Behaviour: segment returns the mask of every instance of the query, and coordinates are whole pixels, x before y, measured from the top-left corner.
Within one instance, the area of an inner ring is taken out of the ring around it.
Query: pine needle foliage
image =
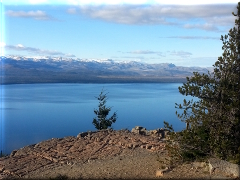
[[[228,34],[220,37],[223,44],[222,48],[223,52],[213,66],[215,71],[202,74],[194,72],[192,77],[187,77],[187,82],[183,84],[183,86],[179,87],[179,92],[183,95],[195,97],[199,100],[194,101],[192,100],[188,101],[184,99],[182,104],[176,104],[176,108],[181,110],[182,113],[175,112],[180,120],[186,123],[186,129],[180,132],[171,132],[171,139],[178,143],[178,150],[183,160],[189,158],[193,160],[206,156],[215,156],[219,158],[240,164],[240,1],[237,7],[237,14],[232,13],[236,18],[234,27],[230,29]],[[169,125],[165,123],[166,127]]]
[[[103,88],[102,90],[98,97],[95,97],[99,100],[98,109],[94,109],[94,113],[96,116],[93,120],[92,124],[96,127],[95,128],[99,130],[106,129],[109,127],[111,127],[112,123],[115,123],[117,118],[117,113],[115,112],[114,111],[113,115],[109,118],[106,117],[108,116],[110,111],[111,111],[112,107],[108,107],[106,106],[107,100],[107,94],[109,93],[105,93],[105,91]]]

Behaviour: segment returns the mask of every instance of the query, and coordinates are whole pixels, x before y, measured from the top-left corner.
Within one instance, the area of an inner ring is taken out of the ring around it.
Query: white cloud
[[[123,56],[119,58],[132,59],[145,59],[144,56]]]
[[[164,0],[153,0],[154,3],[165,4],[173,4],[188,5],[192,5],[207,4],[227,4],[232,3],[236,4],[239,2],[236,0],[207,0],[195,1],[191,0],[193,1],[185,0],[166,0],[168,1]]]
[[[191,56],[192,54],[193,53],[182,51],[172,51],[168,53],[173,56],[178,56],[182,58],[187,58]]]
[[[29,0],[28,2],[31,4],[42,4],[49,3],[48,0]]]
[[[77,13],[77,9],[75,8],[69,8],[68,10],[67,8],[67,13],[72,14],[76,14]]]
[[[6,43],[4,42],[0,42],[0,47],[5,47],[6,45]]]
[[[137,50],[135,51],[128,52],[126,53],[137,54],[155,54],[160,52],[151,51],[147,50]]]
[[[134,50],[136,51],[131,51],[126,53],[133,54],[141,54],[146,55],[155,54],[159,56],[165,57],[164,53],[159,51],[155,51],[143,50]]]
[[[208,18],[208,22],[212,24],[216,24],[222,26],[228,26],[231,22],[231,25],[234,21],[234,17],[232,15],[230,16],[225,16],[217,17],[217,16],[210,18]]]
[[[80,12],[85,15],[90,17],[107,21],[112,22],[124,24],[172,24],[176,25],[178,23],[167,21],[165,17],[161,15],[160,9],[155,6],[149,6],[129,5],[110,5],[108,6],[80,6]]]
[[[21,44],[19,44],[15,47],[19,48],[23,48],[25,47]]]
[[[144,4],[150,2],[147,0],[80,0],[80,3],[83,4],[106,4],[111,5],[116,4],[114,5],[119,4]]]
[[[206,40],[207,39],[216,40],[220,40],[220,37],[216,37],[204,36],[170,36],[165,38],[179,39],[190,39],[188,40],[197,39],[202,39]]]
[[[7,16],[14,17],[28,18],[32,18],[36,20],[52,20],[54,19],[50,16],[46,14],[46,12],[38,10],[36,11],[18,11],[8,10],[6,13]]]
[[[109,4],[107,5],[112,4],[172,4],[177,5],[175,4],[182,5],[190,5],[209,4],[227,4],[232,3],[237,4],[238,1],[236,0],[204,0],[198,1],[180,0],[142,0],[67,0],[68,4],[72,4],[76,5],[83,4]]]
[[[77,57],[75,55],[68,53],[63,56],[68,57],[70,58],[71,56],[72,58]]]
[[[200,29],[208,31],[220,31],[218,27],[217,26],[213,24],[206,23],[204,24],[185,24],[183,27],[187,29]]]
[[[155,4],[166,4],[171,5],[169,4],[180,5],[190,5],[209,4],[226,4],[233,3],[231,4],[236,4],[239,2],[236,0],[203,0],[199,1],[179,0],[135,0],[3,0],[4,4],[53,4],[82,5],[90,4],[92,5],[106,4],[110,5],[111,4]]]
[[[236,9],[236,5],[230,4],[225,5],[221,4],[209,5],[190,5],[186,6],[182,5],[127,5],[121,4],[123,5],[81,5],[79,11],[80,14],[87,16],[92,18],[115,23],[128,24],[148,24],[171,25],[178,26],[184,28],[190,29],[195,28],[208,31],[219,31],[223,28],[230,26],[234,24],[235,17],[230,13]],[[70,9],[68,13],[71,13]],[[194,21],[194,24],[190,23]]]
[[[175,58],[170,61],[171,62],[178,66],[193,67],[212,67],[212,66],[216,61],[219,58],[215,57],[197,57],[195,58],[191,57],[189,58],[183,58],[185,59],[181,58],[182,59]]]
[[[38,48],[28,47],[25,46],[21,44],[19,44],[15,46],[11,45],[6,45],[5,48],[10,50],[21,51],[26,51],[32,54],[39,55],[44,55],[57,56],[74,57],[76,56],[72,54],[67,53],[69,54],[66,54],[59,51],[53,50],[43,50]]]

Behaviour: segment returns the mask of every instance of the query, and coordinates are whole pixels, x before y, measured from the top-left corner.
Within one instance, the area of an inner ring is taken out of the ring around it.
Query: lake
[[[98,105],[98,101],[96,98],[100,93],[103,88],[107,90],[108,94],[107,106],[112,107],[110,115],[116,110],[118,118],[112,127],[117,130],[126,128],[130,130],[137,125],[145,127],[149,129],[163,128],[163,121],[165,120],[172,124],[175,130],[178,131],[184,128],[185,124],[179,120],[175,114],[175,102],[181,103],[186,96],[182,96],[178,91],[178,87],[182,85],[181,83],[148,83],[144,84],[140,83],[133,84],[27,84],[1,85],[1,103],[0,107],[1,111],[1,141],[0,150],[8,154],[13,150],[28,145],[52,138],[59,138],[67,136],[76,136],[78,133],[90,130],[95,130],[92,121],[95,116],[93,111]]]

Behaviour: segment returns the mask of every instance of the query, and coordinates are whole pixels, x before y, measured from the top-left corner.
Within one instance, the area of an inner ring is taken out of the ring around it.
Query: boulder
[[[157,170],[156,173],[156,177],[162,177],[164,174],[165,173],[171,170],[167,167],[165,169]]]
[[[77,136],[77,138],[82,138],[88,135],[88,132],[81,132],[83,133],[79,133]]]
[[[192,169],[195,169],[204,168],[208,169],[208,164],[204,162],[198,162],[196,161],[191,163]]]
[[[146,145],[146,149],[151,149],[152,147],[152,145]]]
[[[231,163],[226,161],[215,158],[210,158],[209,161],[209,168],[210,174],[215,173],[221,172],[222,173],[229,175],[229,176],[240,177],[240,166],[236,164]]]
[[[162,129],[157,128],[159,129],[150,130],[146,130],[146,128],[139,126],[134,126],[136,127],[132,128],[131,132],[136,134],[147,135],[155,137],[164,138],[166,137],[169,131],[166,131],[168,130],[161,128]]]
[[[10,155],[10,157],[12,157],[16,154],[17,150],[13,150]]]
[[[132,128],[131,132],[137,134],[146,135],[147,133],[146,132],[146,128],[144,128],[140,126],[135,126],[135,128]]]
[[[136,131],[137,130],[140,130],[144,128],[140,126],[135,126]]]

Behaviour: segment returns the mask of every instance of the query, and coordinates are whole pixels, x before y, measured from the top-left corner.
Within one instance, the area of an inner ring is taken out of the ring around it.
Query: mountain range
[[[37,83],[135,83],[139,82],[143,83],[152,82],[185,82],[186,76],[192,76],[194,72],[206,73],[213,70],[212,66],[208,68],[196,67],[189,67],[177,66],[171,63],[149,64],[135,61],[125,62],[118,62],[111,59],[88,59],[53,57],[35,57],[13,56],[2,56],[0,61],[1,75],[1,84]]]

